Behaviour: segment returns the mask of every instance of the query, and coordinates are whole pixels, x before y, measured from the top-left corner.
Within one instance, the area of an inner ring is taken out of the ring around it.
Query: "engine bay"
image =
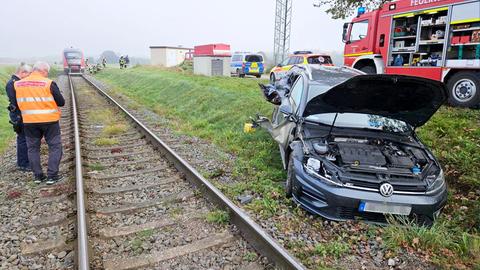
[[[403,144],[381,139],[364,139],[340,137],[336,137],[328,141],[316,140],[312,142],[312,146],[317,155],[323,156],[328,160],[340,167],[354,171],[365,170],[374,172],[379,171],[383,172],[387,170],[405,175],[420,175],[430,162],[426,152],[420,148],[409,146]]]

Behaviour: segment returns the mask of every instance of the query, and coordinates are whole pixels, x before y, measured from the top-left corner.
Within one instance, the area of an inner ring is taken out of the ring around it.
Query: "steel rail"
[[[169,161],[173,163],[177,170],[185,175],[186,179],[200,190],[208,198],[210,202],[215,204],[216,206],[229,212],[230,216],[230,222],[235,225],[239,229],[243,236],[254,248],[254,249],[274,263],[277,268],[282,269],[305,269],[304,266],[293,257],[256,223],[212,184],[201,175],[196,169],[191,166],[160,139],[154,133],[138,120],[121,105],[86,76],[81,76],[111,103],[115,105],[133,122],[136,129],[143,134],[150,143],[166,157]]]
[[[69,85],[70,85],[72,108],[74,127],[75,155],[75,164],[76,186],[77,219],[77,261],[79,270],[89,270],[88,238],[86,219],[84,188],[84,184],[82,170],[82,160],[80,144],[79,128],[77,107],[73,83],[70,75],[68,75]]]

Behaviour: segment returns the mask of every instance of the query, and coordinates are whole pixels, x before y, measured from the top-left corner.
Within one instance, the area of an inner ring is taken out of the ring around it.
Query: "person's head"
[[[21,63],[20,66],[17,67],[15,74],[18,78],[22,79],[28,76],[29,76],[32,71],[32,67],[28,65],[24,64],[26,63]]]
[[[50,70],[50,66],[48,63],[40,61],[39,61],[35,63],[33,67],[33,71],[36,72],[40,73],[43,77],[48,77],[49,72]]]

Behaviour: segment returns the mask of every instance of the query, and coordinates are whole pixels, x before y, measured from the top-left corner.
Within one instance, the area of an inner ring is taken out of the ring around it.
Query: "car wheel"
[[[359,70],[367,74],[376,74],[376,68],[372,66],[365,66],[359,69]]]
[[[449,96],[448,101],[452,106],[467,107],[474,107],[480,103],[480,73],[476,72],[459,72],[450,78],[447,83],[447,87],[449,92]]]
[[[270,76],[270,84],[274,85],[276,81],[275,75],[273,72]]]
[[[287,169],[287,177],[285,185],[285,191],[287,199],[292,197],[293,187],[294,172],[294,168],[293,153],[291,153],[289,157]]]

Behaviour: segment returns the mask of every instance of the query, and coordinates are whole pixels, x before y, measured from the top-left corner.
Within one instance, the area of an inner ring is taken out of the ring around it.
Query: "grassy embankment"
[[[5,90],[5,86],[6,82],[10,79],[11,75],[14,70],[14,68],[1,66],[0,69],[0,153],[3,153],[6,147],[15,136],[13,131],[9,122],[9,116],[8,111],[6,108],[8,105],[8,99]]]
[[[272,106],[264,101],[255,80],[232,78],[210,78],[183,73],[156,69],[151,67],[136,67],[125,71],[109,69],[100,73],[96,76],[112,85],[115,89],[162,115],[169,119],[171,128],[179,132],[203,138],[210,141],[236,156],[235,175],[247,180],[233,186],[220,186],[231,198],[246,191],[253,191],[262,199],[256,199],[246,207],[267,218],[277,215],[291,204],[284,196],[281,185],[278,181],[285,178],[285,174],[281,167],[278,149],[266,132],[260,130],[252,134],[243,134],[242,125],[257,113],[270,115]],[[442,216],[431,229],[414,226],[389,226],[383,229],[384,246],[394,254],[400,248],[416,253],[428,260],[447,267],[479,266],[480,242],[479,238],[480,214],[479,190],[480,186],[480,111],[444,107],[440,110],[427,125],[419,130],[419,135],[433,151],[443,165],[450,188],[449,203]],[[308,265],[312,266],[308,260],[309,254],[293,252],[306,258],[301,260]],[[325,256],[339,257],[332,253]]]

